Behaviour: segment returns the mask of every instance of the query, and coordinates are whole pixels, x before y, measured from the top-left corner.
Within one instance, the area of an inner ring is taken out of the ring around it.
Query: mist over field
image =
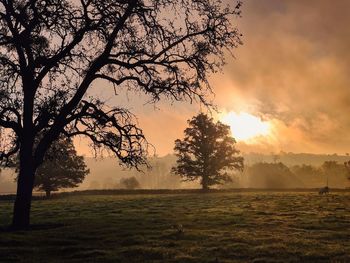
[[[309,165],[320,168],[325,161],[335,161],[341,165],[345,162],[349,160],[349,156],[333,155],[299,154],[288,153],[274,154],[269,155],[254,153],[248,154],[243,154],[245,166],[243,173],[237,172],[232,173],[233,182],[222,185],[221,188],[316,188],[326,186],[326,177],[320,172],[317,174],[296,175],[292,173],[277,172],[260,170],[255,173],[251,172],[249,168],[255,164],[262,163],[267,163],[274,164],[281,163],[293,170],[292,168],[299,165]],[[140,183],[140,188],[147,189],[179,189],[200,188],[199,182],[183,182],[180,177],[171,174],[171,167],[175,164],[176,158],[174,155],[167,155],[163,157],[156,157],[150,158],[151,170],[144,168],[142,172],[138,172],[134,169],[130,170],[121,168],[113,159],[106,159],[96,160],[92,158],[86,158],[87,165],[90,169],[90,173],[82,184],[78,189],[113,189],[120,188],[119,183],[120,179],[128,177],[135,177]],[[350,182],[344,174],[332,174],[329,179],[329,186],[335,188],[343,188],[350,186]]]
[[[186,263],[282,263],[308,262],[350,263],[350,88],[350,29],[350,0],[233,0],[166,0],[79,0],[46,1],[26,0],[0,0],[0,263],[30,262],[99,263],[113,262]]]
[[[269,155],[256,153],[243,154],[245,166],[245,170],[241,173],[235,172],[232,176],[233,181],[220,186],[220,188],[314,188],[323,187],[327,182],[326,176],[319,171],[315,171],[313,174],[307,173],[299,174],[295,171],[295,167],[306,165],[318,168],[326,161],[335,161],[340,165],[349,160],[349,156],[333,154],[331,155],[323,155],[300,153],[283,153]],[[127,169],[122,167],[112,158],[94,159],[96,158],[85,158],[86,165],[90,169],[90,173],[79,187],[72,190],[113,189],[117,189],[126,188],[120,184],[121,179],[135,177],[139,183],[139,188],[144,189],[187,189],[200,188],[199,182],[183,182],[181,178],[170,173],[171,167],[175,164],[176,158],[174,155],[168,155],[161,157],[153,157],[148,160],[153,168],[149,169],[144,167],[140,172],[134,169]],[[4,169],[0,175],[0,193],[14,193],[16,189],[14,180],[15,174],[14,170]],[[330,188],[345,188],[350,187],[350,182],[344,174],[335,173],[328,177]],[[266,170],[260,167],[257,172],[251,167],[257,164],[269,164],[274,165],[278,168],[279,163],[288,167],[290,171],[276,170],[278,171]]]

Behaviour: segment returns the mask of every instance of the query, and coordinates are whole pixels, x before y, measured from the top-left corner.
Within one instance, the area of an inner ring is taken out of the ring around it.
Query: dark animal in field
[[[327,194],[329,193],[330,189],[328,186],[324,187],[319,189],[319,193],[320,195]]]

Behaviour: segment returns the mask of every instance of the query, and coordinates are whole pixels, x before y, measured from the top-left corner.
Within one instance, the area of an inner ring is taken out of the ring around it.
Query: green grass
[[[320,196],[315,193],[238,192],[234,193],[139,195],[73,195],[51,200],[33,200],[32,213],[33,230],[17,232],[0,231],[0,262],[335,262],[350,262],[350,193],[333,193],[328,196]],[[0,228],[4,229],[11,221],[12,204],[10,201],[0,201]],[[183,227],[183,233],[177,229],[180,223]]]

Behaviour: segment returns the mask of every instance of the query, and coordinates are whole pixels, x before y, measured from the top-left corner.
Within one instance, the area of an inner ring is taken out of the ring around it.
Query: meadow
[[[34,200],[32,207],[32,229],[28,231],[11,232],[6,229],[11,220],[12,200],[0,200],[0,262],[350,262],[350,192],[334,192],[326,196],[320,196],[315,192],[231,192],[198,194],[184,192],[179,194],[161,194],[77,195],[60,195],[50,200]]]

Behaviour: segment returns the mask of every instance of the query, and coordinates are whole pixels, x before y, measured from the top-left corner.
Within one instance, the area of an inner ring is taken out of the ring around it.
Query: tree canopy
[[[310,172],[312,168],[305,166],[300,167],[295,169],[297,173],[294,174],[286,165],[280,162],[269,163],[263,162],[259,162],[247,167],[244,176],[249,183],[250,187],[257,188],[295,188],[303,186],[300,177],[303,177],[303,174]],[[298,176],[295,175],[298,173]]]
[[[135,119],[128,110],[117,106],[108,105],[99,97],[87,92],[93,84],[99,83],[98,88],[103,93],[108,85],[117,95],[121,88],[145,93],[155,102],[165,97],[175,100],[199,100],[206,105],[211,104],[205,97],[211,90],[208,80],[209,74],[217,72],[225,62],[225,50],[231,51],[241,43],[240,34],[234,24],[234,19],[240,15],[240,2],[226,5],[223,1],[201,0],[128,0],[49,0],[45,1],[29,0],[0,0],[0,161],[7,162],[10,157],[19,151],[20,168],[14,214],[13,225],[17,227],[28,226],[29,220],[30,202],[36,169],[43,162],[45,153],[53,142],[62,134],[66,137],[84,136],[89,139],[97,152],[106,151],[113,154],[126,166],[137,166],[146,162],[148,144],[141,129],[137,127]]]
[[[49,197],[52,191],[56,191],[62,188],[66,188],[77,187],[81,183],[82,183],[85,177],[89,172],[84,161],[84,157],[78,155],[73,144],[72,140],[65,138],[61,138],[53,143],[45,155],[44,161],[38,168],[35,179],[34,185],[38,190],[45,191],[47,197]]]
[[[132,124],[132,115],[125,109],[107,107],[104,102],[93,96],[85,96],[88,89],[96,80],[100,79],[113,84],[115,89],[123,86],[133,90],[139,90],[151,96],[152,100],[157,101],[163,95],[177,100],[198,98],[206,103],[205,96],[210,88],[207,79],[208,73],[217,71],[224,61],[223,51],[237,46],[240,42],[240,35],[232,23],[234,17],[240,15],[240,4],[226,7],[221,1],[202,0],[198,1],[154,1],[131,0],[127,1],[106,1],[88,0],[10,1],[0,0],[0,122],[2,139],[7,138],[8,145],[2,149],[0,158],[4,159],[21,148],[23,131],[30,130],[31,137],[35,137],[39,132],[44,132],[44,136],[35,149],[33,157],[36,164],[42,162],[45,150],[62,132],[68,137],[81,135],[86,136],[96,145],[104,147],[118,156],[124,163],[134,165],[142,161],[144,141],[142,131]]]
[[[189,127],[184,130],[185,136],[183,140],[177,139],[175,142],[175,150],[177,158],[177,163],[173,170],[174,173],[181,176],[185,180],[193,181],[199,179],[203,189],[208,189],[211,185],[221,184],[226,181],[230,181],[229,170],[243,170],[243,157],[239,156],[239,152],[235,146],[236,140],[231,136],[229,126],[225,125],[220,122],[214,123],[213,119],[205,114],[201,113],[188,121]]]

